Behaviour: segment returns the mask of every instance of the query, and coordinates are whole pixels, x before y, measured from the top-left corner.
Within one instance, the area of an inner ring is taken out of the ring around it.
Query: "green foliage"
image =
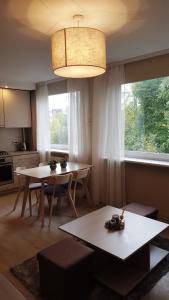
[[[49,166],[56,165],[58,162],[56,160],[50,160],[48,164],[51,165]]]
[[[51,140],[51,144],[68,144],[68,138],[67,121],[67,114],[61,111],[55,111],[50,118],[50,130]]]
[[[144,81],[132,84],[132,100],[126,102],[125,109],[125,149],[129,150],[153,152],[165,153],[169,153],[169,77],[156,79]]]

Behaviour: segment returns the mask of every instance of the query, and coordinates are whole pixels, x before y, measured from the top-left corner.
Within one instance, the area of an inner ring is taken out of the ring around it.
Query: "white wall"
[[[20,128],[0,128],[0,152],[1,150],[10,151],[16,151],[16,144],[14,144],[14,142],[19,141],[21,141],[22,137],[22,133]]]

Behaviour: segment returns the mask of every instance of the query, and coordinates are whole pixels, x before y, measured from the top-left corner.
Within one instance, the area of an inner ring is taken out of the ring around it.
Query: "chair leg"
[[[56,209],[59,210],[61,209],[61,197],[58,197],[56,205]]]
[[[51,220],[53,211],[53,203],[54,197],[52,197],[54,196],[50,197],[50,204],[49,217],[49,226],[48,224],[49,228],[51,224]]]
[[[41,212],[40,214],[41,206],[41,190],[39,191],[39,195],[38,208],[38,220],[40,218]]]
[[[39,191],[35,190],[36,200],[36,205],[40,204],[39,203],[39,201],[40,195],[39,190],[37,190]]]
[[[90,207],[94,207],[94,204],[90,195],[90,192],[89,191],[87,182],[85,180],[84,184],[84,188],[87,201]]]
[[[17,194],[14,205],[13,210],[14,212],[15,210],[19,200],[19,198],[21,194],[22,190],[20,189],[17,193]]]
[[[49,212],[50,211],[51,205],[51,198],[52,196],[51,195],[47,195],[48,204],[49,208]]]
[[[75,190],[74,188],[72,197],[74,204],[75,206],[76,198],[76,188]]]
[[[29,191],[29,204],[30,216],[32,216],[32,209],[31,196],[31,191]]]
[[[92,202],[91,198],[87,185],[85,185],[85,192],[88,204],[90,205],[88,206],[92,206]]]
[[[78,215],[77,211],[75,207],[75,205],[70,192],[68,192],[68,198],[70,202],[70,203],[75,215],[75,217],[78,217]]]
[[[77,182],[75,182],[73,190],[71,194],[73,195],[71,195],[75,206],[76,198],[76,188]]]

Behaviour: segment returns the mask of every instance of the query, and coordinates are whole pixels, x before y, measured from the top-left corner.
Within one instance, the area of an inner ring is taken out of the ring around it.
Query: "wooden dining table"
[[[35,167],[35,168],[24,169],[24,170],[17,171],[17,174],[24,175],[25,177],[25,187],[24,191],[22,208],[21,213],[21,217],[24,217],[25,209],[29,191],[29,185],[31,181],[35,179],[36,182],[41,182],[40,204],[41,208],[40,207],[41,217],[41,225],[43,228],[44,224],[44,215],[45,195],[44,197],[45,182],[47,179],[53,176],[62,175],[68,173],[73,173],[79,170],[80,170],[93,167],[91,165],[80,163],[72,162],[68,162],[66,168],[61,168],[60,164],[58,163],[55,171],[51,171],[50,166],[48,165]]]

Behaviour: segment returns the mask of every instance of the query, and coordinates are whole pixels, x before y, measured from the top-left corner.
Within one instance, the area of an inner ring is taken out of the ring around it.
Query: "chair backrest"
[[[64,185],[68,184],[67,186],[67,190],[71,191],[69,190],[71,190],[71,186],[73,177],[73,174],[71,173],[66,173],[68,174],[59,175],[51,176],[47,181],[48,184],[50,185],[54,185],[54,186],[58,185],[62,185],[66,184]]]
[[[76,180],[87,178],[89,177],[90,169],[91,168],[86,168],[81,170],[80,170],[76,172],[75,171],[74,178]]]

